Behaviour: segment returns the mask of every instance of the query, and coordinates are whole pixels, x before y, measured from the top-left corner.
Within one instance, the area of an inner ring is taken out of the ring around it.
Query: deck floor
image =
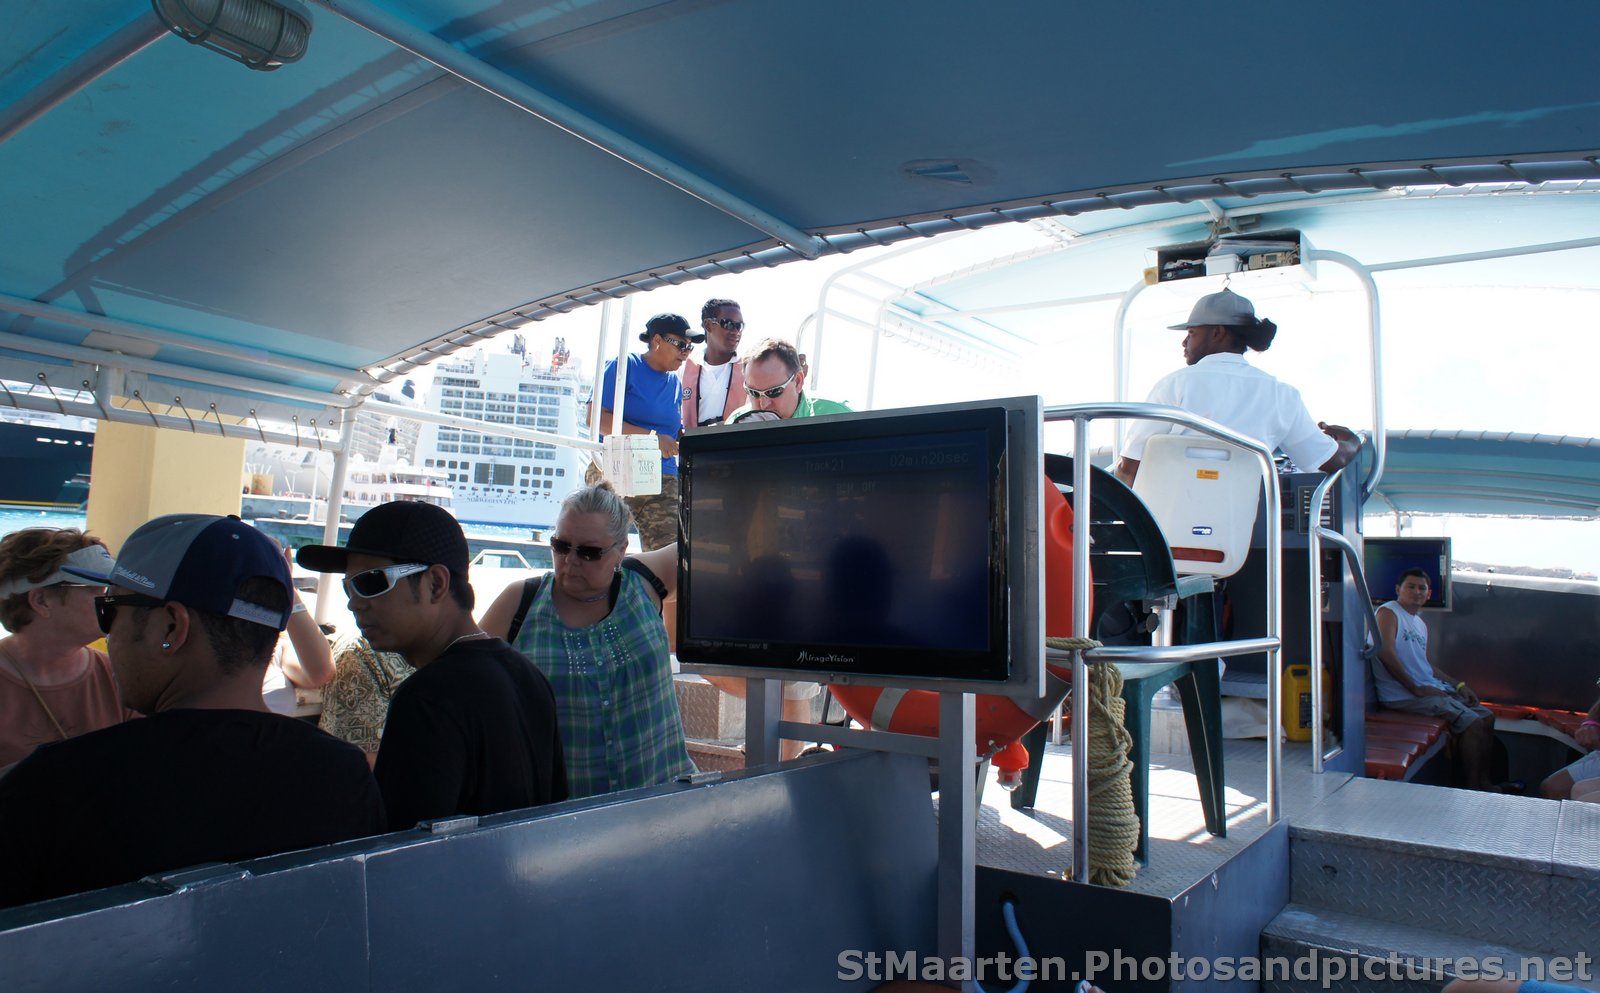
[[[1266,740],[1232,740],[1224,742],[1225,798],[1228,835],[1224,838],[1210,836],[1205,827],[1195,778],[1187,755],[1153,754],[1150,773],[1150,856],[1128,888],[1135,891],[1172,898],[1217,868],[1266,830]],[[979,864],[1037,875],[1071,878],[1071,753],[1066,745],[1049,745],[1034,810],[1012,811],[1008,794],[991,779],[985,786],[977,827],[976,860]],[[1312,774],[1310,744],[1284,742],[1280,804],[1281,815],[1292,820],[1303,817],[1352,778],[1347,773]]]

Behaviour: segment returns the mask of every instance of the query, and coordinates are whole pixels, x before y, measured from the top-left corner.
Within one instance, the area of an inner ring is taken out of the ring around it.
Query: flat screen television
[[[717,674],[994,693],[1036,698],[1043,694],[1042,574],[1039,544],[1042,509],[1041,406],[1036,396],[718,427],[684,432],[679,451],[682,529],[676,650],[681,663]]]
[[[1410,568],[1420,568],[1428,574],[1432,592],[1423,609],[1451,610],[1451,539],[1447,537],[1367,537],[1363,543],[1363,565],[1374,607],[1393,599],[1401,573]]]

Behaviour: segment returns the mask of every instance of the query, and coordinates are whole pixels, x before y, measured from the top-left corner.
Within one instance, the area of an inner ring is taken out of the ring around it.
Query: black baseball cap
[[[433,504],[414,501],[396,501],[380,505],[362,515],[355,523],[345,546],[311,545],[300,548],[295,559],[303,567],[319,572],[341,573],[346,571],[350,553],[367,554],[392,559],[400,563],[443,564],[454,576],[467,577],[469,560],[468,545],[460,525],[449,512]]]

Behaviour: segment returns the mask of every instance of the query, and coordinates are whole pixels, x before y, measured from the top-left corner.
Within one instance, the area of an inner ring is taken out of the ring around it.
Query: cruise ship
[[[87,500],[94,439],[94,422],[85,418],[8,408],[0,419],[0,506],[47,510],[74,510],[82,508]]]
[[[483,432],[425,423],[418,438],[416,460],[422,468],[442,471],[454,494],[454,513],[463,522],[543,528],[554,525],[561,500],[582,481],[586,455],[568,447],[495,435],[488,426]],[[530,362],[523,336],[514,334],[510,351],[475,350],[438,363],[427,403],[430,409],[492,424],[507,424],[569,436],[581,436],[580,393],[586,388],[581,375],[569,365],[570,354],[563,339],[556,340],[548,363]]]

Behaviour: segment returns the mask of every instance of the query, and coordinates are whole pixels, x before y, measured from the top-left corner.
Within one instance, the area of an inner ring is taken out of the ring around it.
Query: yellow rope
[[[1089,666],[1089,815],[1089,879],[1094,884],[1124,886],[1133,880],[1138,868],[1133,856],[1139,837],[1139,822],[1134,813],[1131,786],[1131,738],[1125,728],[1125,703],[1121,697],[1122,677],[1114,664]],[[1046,638],[1047,646],[1060,650],[1086,650],[1100,645],[1092,639]]]

